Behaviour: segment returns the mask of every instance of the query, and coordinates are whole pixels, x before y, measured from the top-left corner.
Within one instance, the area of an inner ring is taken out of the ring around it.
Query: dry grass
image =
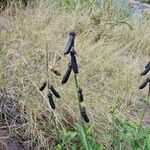
[[[145,93],[139,92],[138,87],[142,80],[140,80],[140,73],[145,63],[149,62],[150,36],[150,21],[143,18],[139,26],[136,25],[136,21],[130,18],[122,17],[113,8],[107,12],[93,6],[90,8],[85,8],[78,11],[78,17],[74,11],[70,12],[53,4],[50,5],[42,2],[39,5],[32,9],[21,10],[16,8],[14,9],[9,8],[2,13],[0,17],[3,19],[3,27],[0,33],[0,66],[1,70],[0,77],[0,87],[1,91],[6,92],[12,97],[18,106],[18,116],[21,116],[22,124],[16,125],[12,121],[8,126],[12,135],[22,142],[23,146],[29,145],[33,148],[36,142],[36,149],[53,149],[56,141],[55,138],[56,137],[51,119],[51,111],[45,99],[46,93],[42,94],[38,89],[46,77],[45,60],[45,50],[48,46],[50,57],[49,63],[57,66],[64,75],[68,60],[63,55],[63,49],[66,43],[69,31],[75,28],[77,35],[75,47],[78,55],[79,69],[80,69],[79,78],[85,97],[85,104],[87,108],[91,123],[98,137],[99,141],[107,146],[109,146],[111,140],[109,135],[107,134],[111,128],[112,116],[110,112],[114,104],[114,101],[117,96],[121,98],[121,107],[118,113],[120,117],[135,121],[139,121],[139,115],[134,102],[144,97]],[[66,124],[71,127],[78,118],[77,103],[73,75],[70,79],[66,85],[62,86],[60,81],[62,77],[55,77],[54,82],[62,97],[60,100],[56,100],[56,115],[61,127],[65,128]],[[129,26],[123,22],[130,24],[134,29],[132,31]],[[61,56],[61,60],[56,61],[57,56]]]

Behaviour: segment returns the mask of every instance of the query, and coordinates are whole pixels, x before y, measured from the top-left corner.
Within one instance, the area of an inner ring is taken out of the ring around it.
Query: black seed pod
[[[72,48],[73,47],[74,47],[75,33],[74,32],[70,32],[69,35],[69,39],[66,46],[64,50],[64,55],[69,54]]]
[[[141,76],[143,76],[147,74],[150,70],[150,64],[148,64],[145,66],[145,70],[141,73]]]
[[[47,84],[46,80],[39,89],[41,91],[43,91],[45,88]]]
[[[150,66],[150,62],[144,67],[146,68]]]
[[[67,70],[64,76],[63,77],[62,82],[61,80],[62,84],[63,84],[67,82],[71,73],[72,67],[70,63],[69,62]]]
[[[50,88],[51,92],[58,98],[60,98],[60,96],[58,92],[54,89],[53,85],[51,85]]]
[[[70,53],[71,57],[71,65],[74,73],[77,74],[78,72],[78,66],[75,55],[75,51],[71,51]]]
[[[88,123],[89,121],[89,119],[86,113],[86,111],[85,107],[82,107],[81,110],[81,114],[84,120],[84,121]]]
[[[52,109],[53,109],[57,108],[55,106],[55,104],[53,100],[52,93],[50,91],[47,96],[49,101],[49,103]]]
[[[144,89],[145,87],[148,83],[149,81],[150,83],[150,79],[148,78],[147,77],[146,82],[145,80],[139,88],[140,89]]]
[[[79,101],[82,102],[83,102],[84,98],[83,97],[82,89],[80,88],[78,89],[79,95]]]

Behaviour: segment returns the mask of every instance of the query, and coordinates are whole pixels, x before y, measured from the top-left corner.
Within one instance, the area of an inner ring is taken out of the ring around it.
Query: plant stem
[[[47,88],[47,92],[49,92],[50,83],[49,72],[48,74],[49,70],[49,60],[48,49],[46,45],[46,68],[47,80],[47,84],[48,84]],[[52,110],[52,112],[51,116],[54,123],[55,133],[56,131],[58,142],[60,143],[61,142],[59,137],[59,133],[58,129],[57,122],[54,110]]]
[[[83,121],[82,113],[81,109],[82,110],[80,102],[79,93],[79,87],[78,83],[77,76],[75,73],[74,76],[76,88],[78,99],[79,110],[80,112],[81,122],[84,132],[86,140],[88,150],[90,150],[88,141],[87,136],[85,125]]]
[[[139,133],[142,127],[142,122],[143,122],[146,111],[147,107],[147,104],[150,98],[150,81],[149,83],[149,87],[148,91],[147,102],[146,101],[145,106],[141,116],[139,127],[138,132]]]

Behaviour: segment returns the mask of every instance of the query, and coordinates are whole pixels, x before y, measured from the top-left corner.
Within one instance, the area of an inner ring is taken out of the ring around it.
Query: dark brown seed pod
[[[75,57],[76,52],[74,50],[70,52],[71,58],[71,65],[74,73],[77,74],[78,72],[78,65],[76,59],[76,55]]]
[[[53,100],[52,93],[50,91],[47,96],[49,101],[49,103],[52,109],[53,109],[57,108],[55,106],[55,104]]]
[[[47,84],[46,80],[39,89],[41,91],[43,91],[45,88]]]
[[[54,89],[53,84],[52,86],[51,84],[50,89],[53,94],[54,95],[58,98],[60,98],[60,96],[58,92]]]
[[[82,89],[80,88],[78,89],[79,95],[79,101],[82,102],[83,102],[84,98],[83,97]]]
[[[64,55],[69,54],[72,48],[73,47],[74,47],[75,33],[76,32],[70,32],[69,34],[69,38],[66,46],[64,50]]]
[[[85,107],[81,107],[81,114],[84,120],[84,121],[88,123],[89,121],[89,119],[86,113],[86,111]]]
[[[150,66],[150,62],[144,67],[146,68]]]
[[[150,79],[148,78],[147,77],[146,82],[145,80],[139,88],[140,89],[144,89],[148,83],[149,81],[150,83]]]
[[[60,82],[63,84],[65,84],[68,80],[70,76],[72,69],[71,63],[69,63],[68,66],[67,70],[64,76],[63,77],[62,81]]]
[[[150,70],[150,63],[149,63],[145,66],[145,70],[141,73],[141,76],[143,76],[147,74]]]

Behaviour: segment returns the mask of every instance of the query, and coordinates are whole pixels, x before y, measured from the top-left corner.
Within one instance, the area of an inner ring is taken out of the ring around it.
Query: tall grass
[[[54,149],[57,144],[57,136],[53,127],[53,123],[51,119],[51,111],[48,106],[46,101],[44,101],[46,93],[39,92],[38,88],[45,79],[46,70],[45,69],[45,49],[48,49],[50,65],[57,66],[62,74],[65,72],[68,62],[68,58],[63,58],[63,49],[67,39],[68,34],[73,28],[76,20],[76,26],[77,39],[75,48],[78,52],[78,62],[80,70],[79,78],[79,82],[84,89],[85,99],[84,104],[88,110],[90,120],[94,135],[99,143],[105,145],[106,149],[110,148],[112,144],[116,146],[117,142],[112,140],[112,130],[116,133],[113,137],[116,139],[120,139],[119,135],[123,124],[125,130],[129,130],[132,134],[132,129],[136,132],[136,126],[140,119],[141,109],[139,108],[140,104],[140,99],[145,100],[146,90],[141,92],[137,90],[141,80],[140,73],[145,63],[149,60],[150,36],[150,23],[148,14],[142,14],[140,21],[133,18],[132,11],[125,8],[121,5],[120,9],[112,4],[108,3],[101,9],[93,3],[82,8],[82,4],[73,6],[78,8],[78,17],[76,17],[76,9],[67,9],[72,7],[64,2],[63,5],[49,1],[41,1],[33,8],[27,8],[23,10],[16,7],[11,10],[11,6],[1,13],[0,34],[0,90],[10,94],[18,107],[18,114],[23,122],[17,126],[12,127],[15,123],[15,117],[12,124],[7,124],[10,134],[9,136],[19,140],[24,147],[29,146],[32,150],[34,146],[38,149]],[[74,92],[74,77],[70,78],[70,83],[63,86],[60,84],[61,77],[54,77],[55,83],[61,94],[61,100],[57,100],[56,106],[57,108],[56,116],[60,129],[65,129],[70,131],[74,131],[74,125],[81,118],[78,115],[76,105],[76,98]],[[79,143],[78,139],[70,140],[65,148],[69,149],[74,142]],[[124,142],[123,145],[129,148],[134,144],[132,143]],[[147,114],[144,119],[149,119]],[[133,139],[136,137],[133,135]]]

